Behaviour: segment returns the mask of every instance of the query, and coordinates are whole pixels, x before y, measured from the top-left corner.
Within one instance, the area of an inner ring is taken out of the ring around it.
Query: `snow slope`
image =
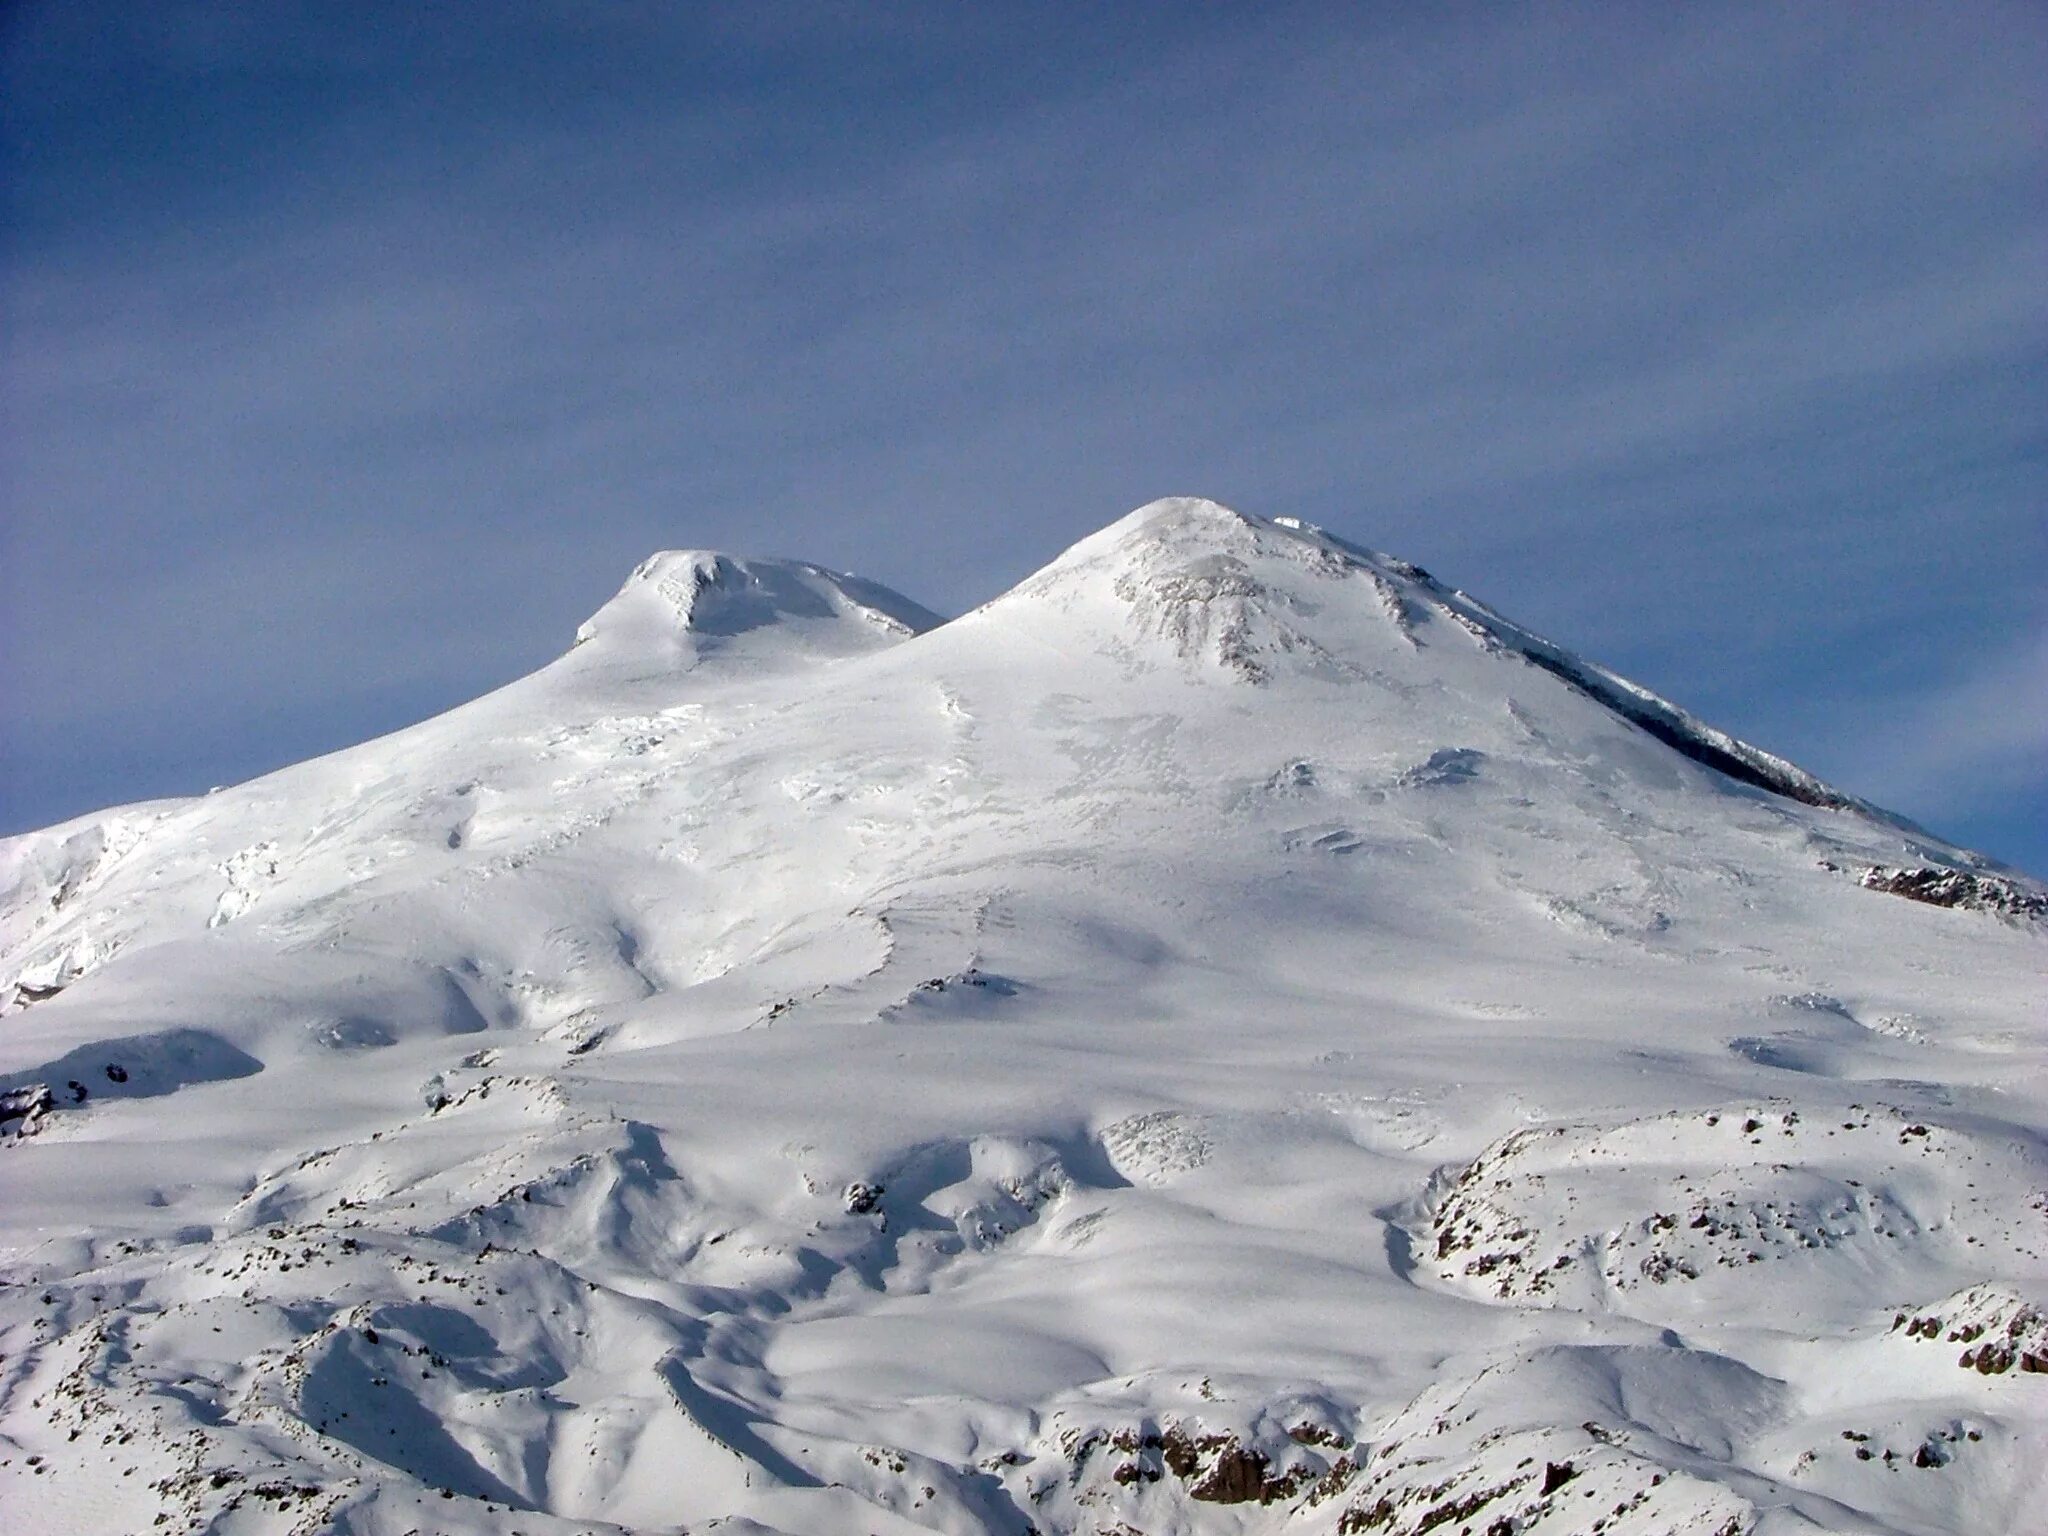
[[[1308,527],[1175,499],[1134,512],[984,607],[946,624],[894,593],[809,566],[676,552],[647,561],[553,666],[433,722],[200,799],[123,807],[0,846],[0,1531],[833,1532],[1714,1533],[2015,1531],[2048,1509],[2048,1066],[2042,893],[1528,633],[1419,570]]]

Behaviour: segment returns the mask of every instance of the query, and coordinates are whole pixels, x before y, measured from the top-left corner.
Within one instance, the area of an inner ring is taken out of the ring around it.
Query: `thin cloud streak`
[[[2048,634],[2046,624],[1982,659],[1961,674],[1904,701],[1871,708],[1848,731],[1848,742],[1834,753],[1846,764],[1845,772],[1885,803],[1935,805],[1956,818],[2007,808],[2016,800],[2039,807],[2048,752]]]

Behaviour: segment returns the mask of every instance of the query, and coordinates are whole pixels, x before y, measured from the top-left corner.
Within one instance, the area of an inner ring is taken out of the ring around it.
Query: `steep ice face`
[[[1263,521],[1198,498],[1171,498],[1149,504],[1082,542],[979,612],[986,621],[1079,640],[1135,666],[1152,657],[1170,658],[1235,681],[1264,682],[1279,668],[1343,676],[1410,637],[1398,594],[1364,551],[1351,551],[1304,525]]]
[[[807,565],[680,553],[648,561],[562,660],[436,721],[203,798],[108,812],[0,845],[0,1508],[52,1529],[383,1530],[1093,1533],[1120,1528],[1281,1536],[1520,1529],[1586,1536],[2017,1529],[2041,1502],[2048,1104],[2040,891],[1856,805],[1402,563],[1313,528],[1183,499],[1142,508],[971,615],[944,625],[894,594]]]
[[[1506,665],[1534,667],[1685,757],[1734,782],[1814,805],[1881,814],[1785,760],[1724,733],[1642,687],[1535,635],[1406,561],[1362,547],[1295,519],[1262,520],[1200,498],[1167,498],[1147,505],[1078,544],[982,611],[990,619],[1087,640],[1131,666],[1148,654],[1165,655],[1232,680],[1259,683],[1287,671],[1359,681],[1394,676],[1444,681],[1447,667],[1408,653],[1475,645]]]
[[[736,558],[708,551],[664,551],[641,563],[613,598],[579,628],[575,642],[607,653],[656,658],[684,667],[712,654],[736,649],[756,668],[780,660],[857,654],[922,633],[942,622],[936,614],[876,583],[800,562]]]
[[[1197,497],[1154,501],[1079,543],[984,611],[1026,626],[1096,627],[1099,646],[1127,660],[1152,648],[1242,682],[1263,682],[1286,670],[1352,678],[1384,677],[1384,669],[1443,674],[1400,654],[1437,645],[1477,645],[1506,664],[1536,668],[1691,761],[1733,782],[1810,805],[1857,811],[1913,832],[1915,827],[1700,719],[1655,693],[1503,618],[1474,597],[1444,585],[1418,565],[1356,545],[1295,518],[1260,519]]]

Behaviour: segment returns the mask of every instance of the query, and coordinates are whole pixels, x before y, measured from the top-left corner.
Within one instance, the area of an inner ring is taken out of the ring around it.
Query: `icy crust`
[[[0,931],[7,949],[27,957],[16,961],[11,979],[0,982],[0,1016],[49,999],[111,957],[119,949],[123,936],[104,921],[84,923],[53,943],[49,935],[90,904],[91,892],[173,814],[178,802],[158,802],[84,818],[46,831],[0,840]]]

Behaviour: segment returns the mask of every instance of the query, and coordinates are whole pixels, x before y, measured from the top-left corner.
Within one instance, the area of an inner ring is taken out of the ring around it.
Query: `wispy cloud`
[[[1831,754],[1843,779],[1885,804],[1916,806],[1936,830],[1947,830],[1987,815],[2036,815],[2048,801],[2048,624],[2039,624],[1925,687],[1845,713]]]

